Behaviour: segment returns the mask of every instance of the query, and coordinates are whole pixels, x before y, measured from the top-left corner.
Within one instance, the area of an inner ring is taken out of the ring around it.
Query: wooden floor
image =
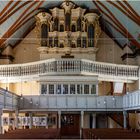
[[[140,139],[140,133],[139,131],[137,132],[126,129],[116,128],[110,128],[108,129],[84,129],[82,130],[83,134],[83,139]]]

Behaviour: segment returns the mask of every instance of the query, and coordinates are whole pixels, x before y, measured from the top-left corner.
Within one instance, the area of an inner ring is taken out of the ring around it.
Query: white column
[[[91,90],[92,86],[93,85],[89,84],[89,94],[91,94]]]
[[[2,117],[3,112],[1,108],[0,113],[0,134],[3,134],[3,123],[2,120],[3,122]]]
[[[138,73],[139,75],[138,79],[139,77],[138,82],[138,88],[140,91],[140,66],[139,69],[139,73]],[[139,59],[140,59],[140,58],[139,57]]]
[[[98,95],[98,82],[96,85],[96,95]]]
[[[58,127],[60,130],[61,126],[61,111],[58,111]]]
[[[84,84],[82,84],[82,94],[84,94]]]
[[[80,138],[82,138],[82,130],[84,126],[84,111],[81,111],[81,123],[80,134]]]
[[[70,94],[70,84],[68,84],[68,94]]]
[[[96,128],[96,114],[94,114],[96,113],[92,114],[92,128]]]
[[[46,118],[45,123],[46,121],[46,126],[45,126],[47,130],[48,126],[48,114],[46,114]]]
[[[15,128],[18,129],[18,121],[19,111],[17,109],[15,112]]]
[[[77,84],[75,84],[75,94],[77,94]]]
[[[126,128],[127,128],[127,112],[125,111],[123,111],[123,127]]]
[[[33,121],[32,112],[29,113],[30,121],[29,129],[33,129],[32,128]]]
[[[63,94],[63,84],[61,84],[61,94]]]
[[[56,89],[56,84],[54,84],[54,94],[57,94]]]
[[[49,94],[49,85],[47,83],[47,94]]]

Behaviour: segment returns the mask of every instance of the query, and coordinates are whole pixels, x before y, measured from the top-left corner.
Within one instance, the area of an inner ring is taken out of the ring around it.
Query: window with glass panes
[[[61,84],[58,84],[56,87],[56,94],[61,94]]]
[[[68,94],[68,85],[64,84],[63,86],[63,90],[62,93],[64,94]]]
[[[89,85],[84,85],[84,94],[89,94]]]
[[[77,94],[82,94],[82,84],[77,84]]]
[[[47,85],[45,84],[41,84],[41,94],[47,94]]]
[[[54,85],[52,84],[50,85],[49,86],[49,94],[54,94]]]
[[[96,85],[92,85],[91,88],[91,94],[96,94]]]
[[[76,85],[72,84],[70,86],[70,94],[75,94],[75,86]]]

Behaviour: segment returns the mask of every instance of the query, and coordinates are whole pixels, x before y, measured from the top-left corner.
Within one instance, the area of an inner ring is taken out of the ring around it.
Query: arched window
[[[87,41],[86,37],[83,37],[82,40],[82,47],[85,48],[86,48],[87,42]]]
[[[51,37],[49,37],[49,47],[53,47],[53,38]]]
[[[64,47],[63,43],[60,43],[60,48],[64,48]]]
[[[77,23],[77,31],[81,31],[81,18],[78,18]]]
[[[64,30],[64,25],[61,24],[60,27],[60,32],[63,32]]]
[[[81,47],[81,39],[80,36],[77,40],[77,47]]]
[[[54,40],[54,47],[58,47],[58,37],[55,37]]]
[[[71,46],[72,48],[76,48],[76,46],[74,42],[72,42]]]
[[[76,28],[74,24],[72,26],[72,32],[75,32],[76,30]]]
[[[70,31],[70,26],[71,18],[71,14],[70,13],[66,13],[65,18],[65,29],[66,31]]]
[[[58,18],[55,18],[54,21],[54,31],[58,31],[58,26],[59,22]]]
[[[47,46],[47,42],[48,34],[48,26],[46,24],[42,24],[41,29],[41,46]]]
[[[90,47],[94,47],[94,28],[92,24],[91,23],[88,27],[88,46]]]

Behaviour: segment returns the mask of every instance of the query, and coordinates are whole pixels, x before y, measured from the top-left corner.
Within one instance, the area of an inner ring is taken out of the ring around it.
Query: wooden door
[[[61,135],[67,136],[71,135],[75,136],[80,134],[80,115],[76,114],[62,114],[61,119]]]

